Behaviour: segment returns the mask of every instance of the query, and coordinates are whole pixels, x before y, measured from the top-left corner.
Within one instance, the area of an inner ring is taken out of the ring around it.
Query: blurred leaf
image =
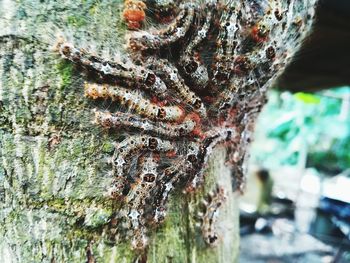
[[[308,165],[332,174],[350,167],[350,120],[344,120],[339,117],[342,106],[341,96],[337,95],[340,91],[336,90],[328,90],[326,95],[321,93],[317,94],[301,93],[292,94],[287,92],[280,93],[275,91],[270,92],[269,97],[269,102],[265,107],[259,119],[256,129],[255,142],[252,146],[251,157],[259,164],[269,168],[285,165],[294,165],[298,162],[299,152],[307,143],[308,155]],[[349,88],[346,89],[342,88],[342,96],[345,91],[349,92]]]
[[[301,101],[307,104],[319,104],[321,100],[319,97],[309,93],[297,92],[294,96],[296,99]]]

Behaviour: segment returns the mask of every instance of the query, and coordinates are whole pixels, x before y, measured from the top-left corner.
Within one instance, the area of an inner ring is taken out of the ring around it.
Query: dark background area
[[[316,21],[314,29],[309,38],[305,41],[303,46],[285,72],[281,77],[278,83],[278,88],[295,92],[300,91],[312,91],[350,84],[350,0],[320,0],[316,14]]]

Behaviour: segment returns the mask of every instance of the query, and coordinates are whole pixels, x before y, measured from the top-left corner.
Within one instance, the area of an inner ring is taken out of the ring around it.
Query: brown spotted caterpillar
[[[106,100],[117,106],[117,111],[95,110],[95,122],[107,129],[113,129],[126,136],[124,140],[115,142],[115,152],[110,158],[113,183],[108,190],[109,196],[124,201],[125,210],[118,215],[132,238],[132,247],[142,250],[147,247],[150,228],[158,225],[166,219],[167,202],[174,189],[179,188],[186,192],[193,192],[201,186],[205,179],[205,167],[213,148],[219,144],[225,145],[230,157],[229,162],[232,166],[232,176],[235,188],[241,191],[243,179],[243,165],[246,147],[250,140],[252,128],[257,115],[264,103],[266,90],[289,61],[311,26],[315,0],[200,0],[196,1],[179,1],[179,5],[167,1],[127,1],[128,5],[136,3],[140,14],[135,18],[128,13],[129,25],[133,30],[127,34],[127,47],[129,55],[114,61],[101,57],[61,40],[57,45],[57,49],[62,56],[100,77],[85,84],[85,97],[94,100]],[[208,244],[213,244],[217,238],[208,222],[212,221],[219,204],[224,197],[219,189],[206,211],[202,231]],[[145,7],[151,6],[155,19],[161,24],[156,28],[140,28]]]
[[[209,245],[214,246],[217,244],[219,237],[215,230],[215,225],[217,222],[220,207],[222,206],[226,199],[225,190],[221,187],[217,186],[215,191],[209,193],[206,199],[202,201],[205,208],[203,212],[199,214],[201,221],[201,231],[205,242]]]

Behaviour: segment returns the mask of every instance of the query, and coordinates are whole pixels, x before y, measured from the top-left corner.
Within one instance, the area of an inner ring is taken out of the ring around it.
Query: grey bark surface
[[[237,262],[239,241],[237,195],[232,192],[230,171],[225,165],[225,148],[217,148],[209,161],[207,181],[204,189],[191,195],[176,193],[171,199],[168,217],[163,225],[153,231],[149,248],[141,254],[132,250],[129,241],[121,240],[111,232],[114,223],[109,220],[118,209],[121,204],[106,197],[106,190],[114,178],[107,172],[111,169],[106,161],[113,151],[113,143],[118,136],[118,132],[107,132],[92,122],[94,103],[83,97],[84,74],[71,64],[63,60],[51,49],[58,35],[62,35],[80,47],[88,46],[109,57],[117,50],[121,50],[125,29],[121,20],[122,1],[18,1],[2,0],[0,4],[0,200],[0,262],[146,262]],[[217,228],[221,239],[218,246],[214,248],[207,247],[200,234],[197,215],[201,198],[215,187],[216,182],[225,187],[227,199],[220,212]]]

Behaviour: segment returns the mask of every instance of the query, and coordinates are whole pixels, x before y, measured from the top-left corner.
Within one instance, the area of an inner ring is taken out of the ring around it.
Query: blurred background
[[[248,166],[247,188],[241,199],[240,206],[241,255],[240,262],[350,262],[350,0],[321,0],[317,12],[317,19],[314,30],[292,63],[269,94],[269,101],[259,118],[255,133],[255,140],[250,149],[251,157]]]

